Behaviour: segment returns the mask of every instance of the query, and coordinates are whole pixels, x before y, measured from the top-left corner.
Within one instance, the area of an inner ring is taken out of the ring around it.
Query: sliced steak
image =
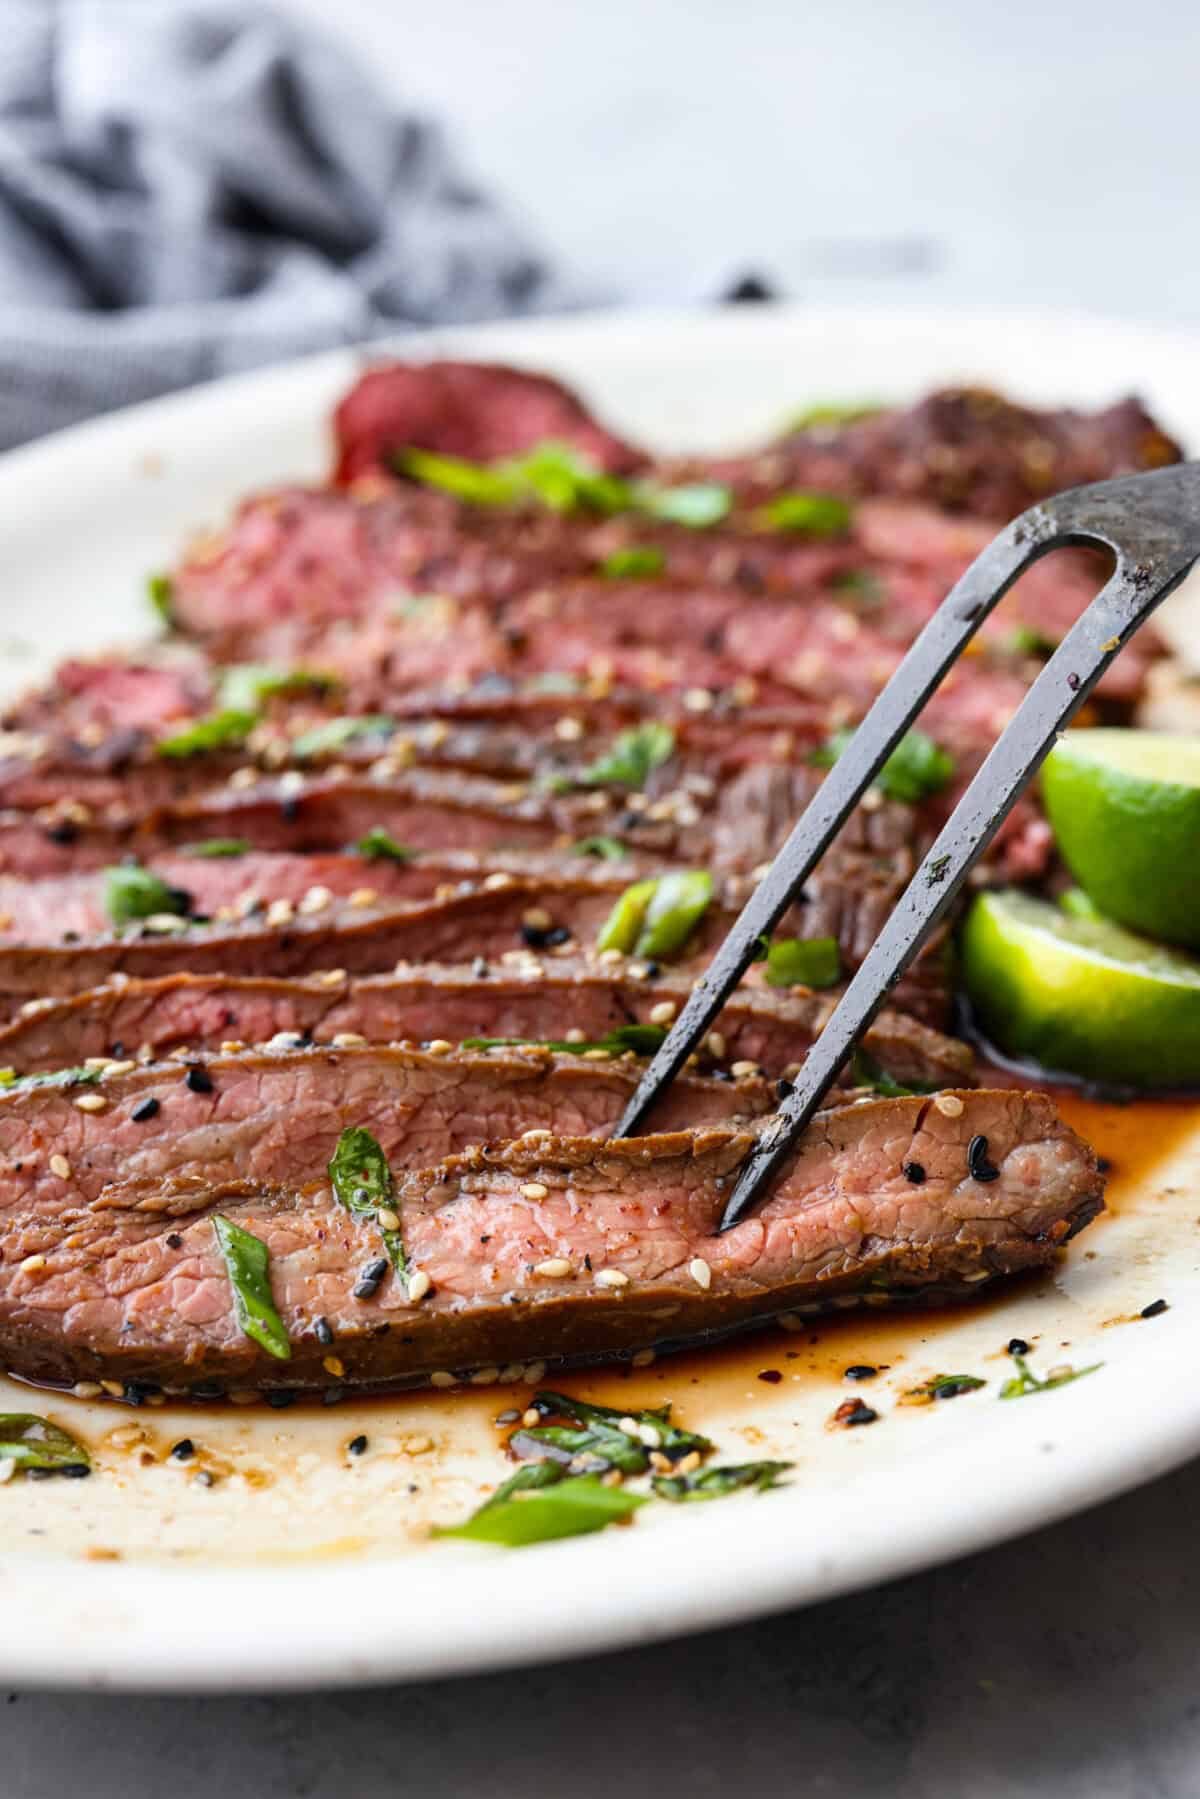
[[[371,1043],[489,1038],[562,1041],[573,1035],[595,1041],[628,1024],[664,1024],[692,990],[689,976],[662,972],[632,979],[627,970],[584,960],[547,960],[538,978],[510,963],[464,966],[417,965],[404,972],[353,978],[338,970],[303,979],[176,975],[154,980],[117,980],[68,998],[28,1001],[14,1022],[0,1029],[0,1065],[33,1072],[78,1066],[83,1060],[150,1051],[157,1060],[179,1048],[214,1053],[230,1040],[259,1045],[284,1032],[325,1044],[342,1033],[358,1034]],[[771,1075],[796,1067],[835,1004],[826,994],[741,989],[726,1005],[702,1058],[716,1066],[752,1062]],[[884,1011],[864,1039],[864,1050],[900,1085],[962,1084],[970,1081],[973,1058],[968,1046],[897,1012]]]
[[[304,1169],[304,1178],[262,1187],[204,1176],[172,1197],[156,1175],[96,1194],[38,1175],[17,1188],[5,1212],[0,1270],[0,1350],[12,1371],[36,1379],[118,1378],[211,1392],[224,1386],[292,1389],[421,1380],[438,1371],[580,1360],[703,1339],[781,1314],[849,1303],[975,1293],[986,1279],[1049,1264],[1062,1243],[1101,1209],[1103,1186],[1094,1157],[1040,1094],[964,1092],[959,1116],[949,1120],[927,1099],[892,1099],[820,1114],[761,1211],[725,1235],[714,1235],[733,1173],[751,1147],[751,1136],[718,1126],[615,1143],[550,1137],[452,1158],[400,1180],[396,1201],[408,1256],[432,1284],[414,1304],[401,1277],[388,1273],[369,1298],[355,1296],[363,1269],[380,1255],[378,1227],[341,1211],[320,1172],[325,1120],[297,1143],[292,1105],[279,1123],[289,1149],[276,1163]],[[217,1209],[268,1246],[272,1296],[292,1344],[290,1361],[271,1359],[240,1332],[211,1220]],[[984,1185],[969,1175],[967,1144],[982,1134],[997,1177]],[[433,1102],[448,1129],[457,1130],[452,1089]],[[926,1174],[918,1187],[903,1172],[917,1162]],[[338,1373],[327,1367],[332,1336]]]

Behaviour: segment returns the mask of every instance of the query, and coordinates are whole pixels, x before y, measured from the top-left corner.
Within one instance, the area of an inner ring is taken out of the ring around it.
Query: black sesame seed
[[[380,1284],[379,1279],[373,1279],[363,1276],[355,1284],[352,1291],[354,1298],[365,1299],[373,1298],[377,1292]]]
[[[193,1385],[191,1392],[193,1397],[199,1399],[218,1399],[224,1396],[225,1389],[221,1382],[214,1380],[205,1380]]]
[[[1160,1315],[1169,1309],[1168,1304],[1164,1299],[1159,1298],[1142,1309],[1140,1316],[1144,1319],[1152,1318]]]
[[[160,1110],[160,1101],[155,1096],[149,1096],[137,1105],[131,1113],[132,1120],[139,1123],[148,1121],[157,1115]]]
[[[1011,1338],[1006,1346],[1008,1355],[1017,1356],[1026,1356],[1030,1350],[1030,1346],[1028,1342],[1018,1337]]]
[[[766,1369],[760,1371],[757,1376],[758,1381],[768,1384],[779,1384],[783,1378],[781,1371],[774,1369]]]
[[[58,845],[70,845],[76,841],[79,833],[76,825],[69,821],[62,821],[51,826],[46,830],[45,834],[50,841]]]
[[[299,807],[298,800],[292,796],[283,800],[280,807],[282,821],[289,824],[295,821],[299,813]]]
[[[1102,1174],[1107,1174],[1111,1171],[1112,1163],[1108,1157],[1104,1156],[1098,1156],[1096,1162],[1097,1170]]]
[[[63,1478],[72,1479],[78,1479],[87,1478],[92,1471],[87,1464],[66,1464],[58,1470]]]
[[[182,1462],[192,1459],[195,1453],[195,1446],[193,1440],[189,1438],[185,1438],[176,1442],[171,1448],[169,1453],[173,1459]]]
[[[325,1390],[322,1396],[322,1405],[331,1406],[340,1402],[344,1395],[345,1389],[341,1387],[332,1387]]]
[[[389,1265],[386,1257],[380,1257],[374,1259],[363,1268],[362,1273],[363,1278],[379,1282],[386,1275]]]
[[[481,956],[477,956],[472,963],[472,973],[474,977],[480,979],[488,977],[490,973],[489,963]]]
[[[653,961],[646,963],[646,973],[648,979],[655,979],[660,975],[661,971],[660,965]]]
[[[168,1248],[175,1250],[182,1248],[183,1244],[183,1238],[178,1232],[170,1232],[166,1237],[165,1241]]]
[[[206,1094],[213,1092],[213,1081],[207,1070],[199,1066],[194,1065],[188,1068],[185,1078],[185,1085],[193,1092]]]
[[[912,1184],[921,1185],[926,1181],[926,1169],[919,1163],[912,1160],[903,1164],[902,1171],[905,1180]]]
[[[326,1347],[333,1344],[335,1340],[334,1333],[327,1319],[323,1316],[319,1316],[314,1321],[314,1333],[319,1343]]]
[[[861,1381],[875,1378],[879,1372],[876,1366],[865,1364],[856,1364],[848,1367],[844,1370],[844,1378],[853,1381]]]
[[[872,1424],[878,1420],[879,1414],[871,1407],[860,1400],[846,1401],[836,1414],[838,1421],[846,1427],[854,1427]]]
[[[973,1179],[982,1183],[989,1183],[999,1178],[1000,1170],[987,1159],[988,1140],[985,1135],[978,1134],[969,1141],[967,1157],[969,1172]]]
[[[286,1409],[293,1405],[295,1400],[295,1393],[289,1390],[271,1390],[266,1395],[266,1404],[273,1409]]]
[[[365,1434],[360,1434],[350,1440],[347,1446],[348,1453],[355,1456],[361,1456],[366,1450],[368,1446],[368,1440]]]

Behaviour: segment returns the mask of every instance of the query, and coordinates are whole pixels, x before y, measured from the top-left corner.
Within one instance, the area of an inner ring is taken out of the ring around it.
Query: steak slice
[[[1060,1245],[1101,1210],[1103,1186],[1093,1155],[1040,1094],[965,1092],[955,1119],[921,1098],[859,1104],[819,1114],[761,1211],[723,1236],[714,1234],[733,1174],[754,1141],[748,1133],[714,1126],[616,1143],[546,1137],[455,1157],[400,1178],[396,1199],[408,1257],[432,1282],[425,1299],[410,1303],[404,1279],[389,1272],[370,1298],[355,1297],[363,1268],[380,1254],[378,1227],[339,1209],[319,1168],[325,1145],[320,1127],[280,1160],[308,1166],[308,1179],[261,1186],[206,1178],[172,1200],[157,1181],[116,1186],[92,1200],[54,1180],[29,1182],[6,1209],[0,1277],[0,1348],[10,1369],[32,1379],[64,1381],[96,1376],[219,1393],[225,1386],[298,1389],[420,1381],[437,1372],[580,1360],[680,1345],[779,1316],[853,1302],[976,1294],[988,1279],[1051,1263]],[[217,1209],[268,1245],[272,1295],[291,1342],[291,1360],[272,1360],[240,1332],[211,1220]],[[997,1177],[984,1186],[969,1176],[966,1146],[983,1135]],[[902,1171],[917,1161],[926,1172],[919,1188]]]
[[[179,1048],[215,1053],[230,1039],[260,1045],[282,1032],[323,1043],[349,1031],[372,1043],[489,1038],[561,1041],[573,1032],[593,1042],[630,1023],[663,1023],[664,1008],[680,1008],[692,989],[690,977],[659,971],[653,978],[631,979],[626,970],[582,960],[554,959],[535,977],[511,964],[420,965],[390,974],[352,978],[337,970],[302,979],[175,975],[147,981],[119,979],[69,998],[33,1000],[0,1033],[0,1063],[23,1071],[66,1069],[89,1059],[150,1050],[157,1060]],[[777,1075],[798,1064],[836,1002],[826,994],[740,989],[726,1005],[704,1054],[713,1064],[755,1063]],[[897,1012],[884,1011],[863,1040],[866,1053],[901,1086],[969,1083],[974,1059],[968,1046]]]

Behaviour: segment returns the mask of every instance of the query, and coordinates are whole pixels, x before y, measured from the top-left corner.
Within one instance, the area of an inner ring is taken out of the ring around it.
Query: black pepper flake
[[[1013,1356],[1024,1356],[1029,1354],[1030,1346],[1027,1341],[1018,1337],[1011,1338],[1006,1347],[1007,1353]]]
[[[159,1099],[153,1096],[149,1096],[138,1104],[133,1110],[131,1114],[132,1121],[140,1123],[148,1121],[157,1115],[161,1108]]]
[[[368,1446],[368,1440],[365,1434],[358,1434],[347,1445],[348,1453],[354,1456],[361,1456],[366,1450]]]
[[[903,1164],[902,1171],[905,1180],[914,1185],[922,1185],[926,1179],[926,1171],[922,1164],[915,1161],[910,1161]]]
[[[985,1135],[977,1134],[969,1141],[967,1157],[969,1173],[974,1180],[983,1183],[989,1183],[998,1179],[1000,1174],[999,1169],[987,1159],[988,1140]]]
[[[195,1446],[193,1440],[189,1438],[184,1438],[173,1444],[169,1452],[172,1458],[180,1462],[185,1462],[193,1458],[195,1451]]]
[[[872,1424],[878,1420],[879,1414],[872,1408],[859,1399],[844,1401],[834,1414],[834,1422],[842,1427],[849,1428]]]
[[[1164,1299],[1159,1298],[1149,1304],[1141,1310],[1140,1316],[1144,1319],[1148,1319],[1159,1316],[1169,1309],[1168,1304]]]
[[[213,1091],[213,1081],[207,1070],[197,1065],[188,1068],[185,1078],[185,1084],[190,1091],[198,1093],[207,1094]]]
[[[865,1364],[856,1364],[848,1367],[844,1370],[844,1378],[853,1381],[861,1381],[875,1378],[879,1372],[876,1366]]]
[[[760,1371],[757,1376],[758,1381],[768,1384],[779,1384],[783,1378],[781,1371],[774,1369],[766,1369]]]
[[[334,1333],[326,1317],[320,1316],[314,1320],[314,1333],[319,1343],[326,1347],[333,1344],[335,1340]]]
[[[165,1241],[168,1248],[175,1250],[182,1248],[183,1244],[183,1239],[180,1233],[172,1232],[167,1234]]]

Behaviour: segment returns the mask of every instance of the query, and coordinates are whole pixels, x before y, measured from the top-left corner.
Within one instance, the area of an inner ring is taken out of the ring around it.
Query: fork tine
[[[748,1160],[722,1225],[726,1229],[750,1206],[811,1116],[847,1054],[942,914],[1051,745],[1129,635],[1182,578],[1200,551],[1200,469],[1192,465],[1079,489],[1026,513],[998,535],[964,574],[911,647],[754,892],[648,1068],[617,1127],[617,1136],[632,1136],[703,1037],[750,963],[761,937],[770,934],[873,778],[981,624],[1023,571],[1048,550],[1070,543],[1103,544],[1117,553],[1118,570],[1054,654],[971,786],[815,1044],[798,1084]],[[941,868],[931,886],[921,887],[931,868]],[[1014,758],[1009,741],[1030,745]]]

